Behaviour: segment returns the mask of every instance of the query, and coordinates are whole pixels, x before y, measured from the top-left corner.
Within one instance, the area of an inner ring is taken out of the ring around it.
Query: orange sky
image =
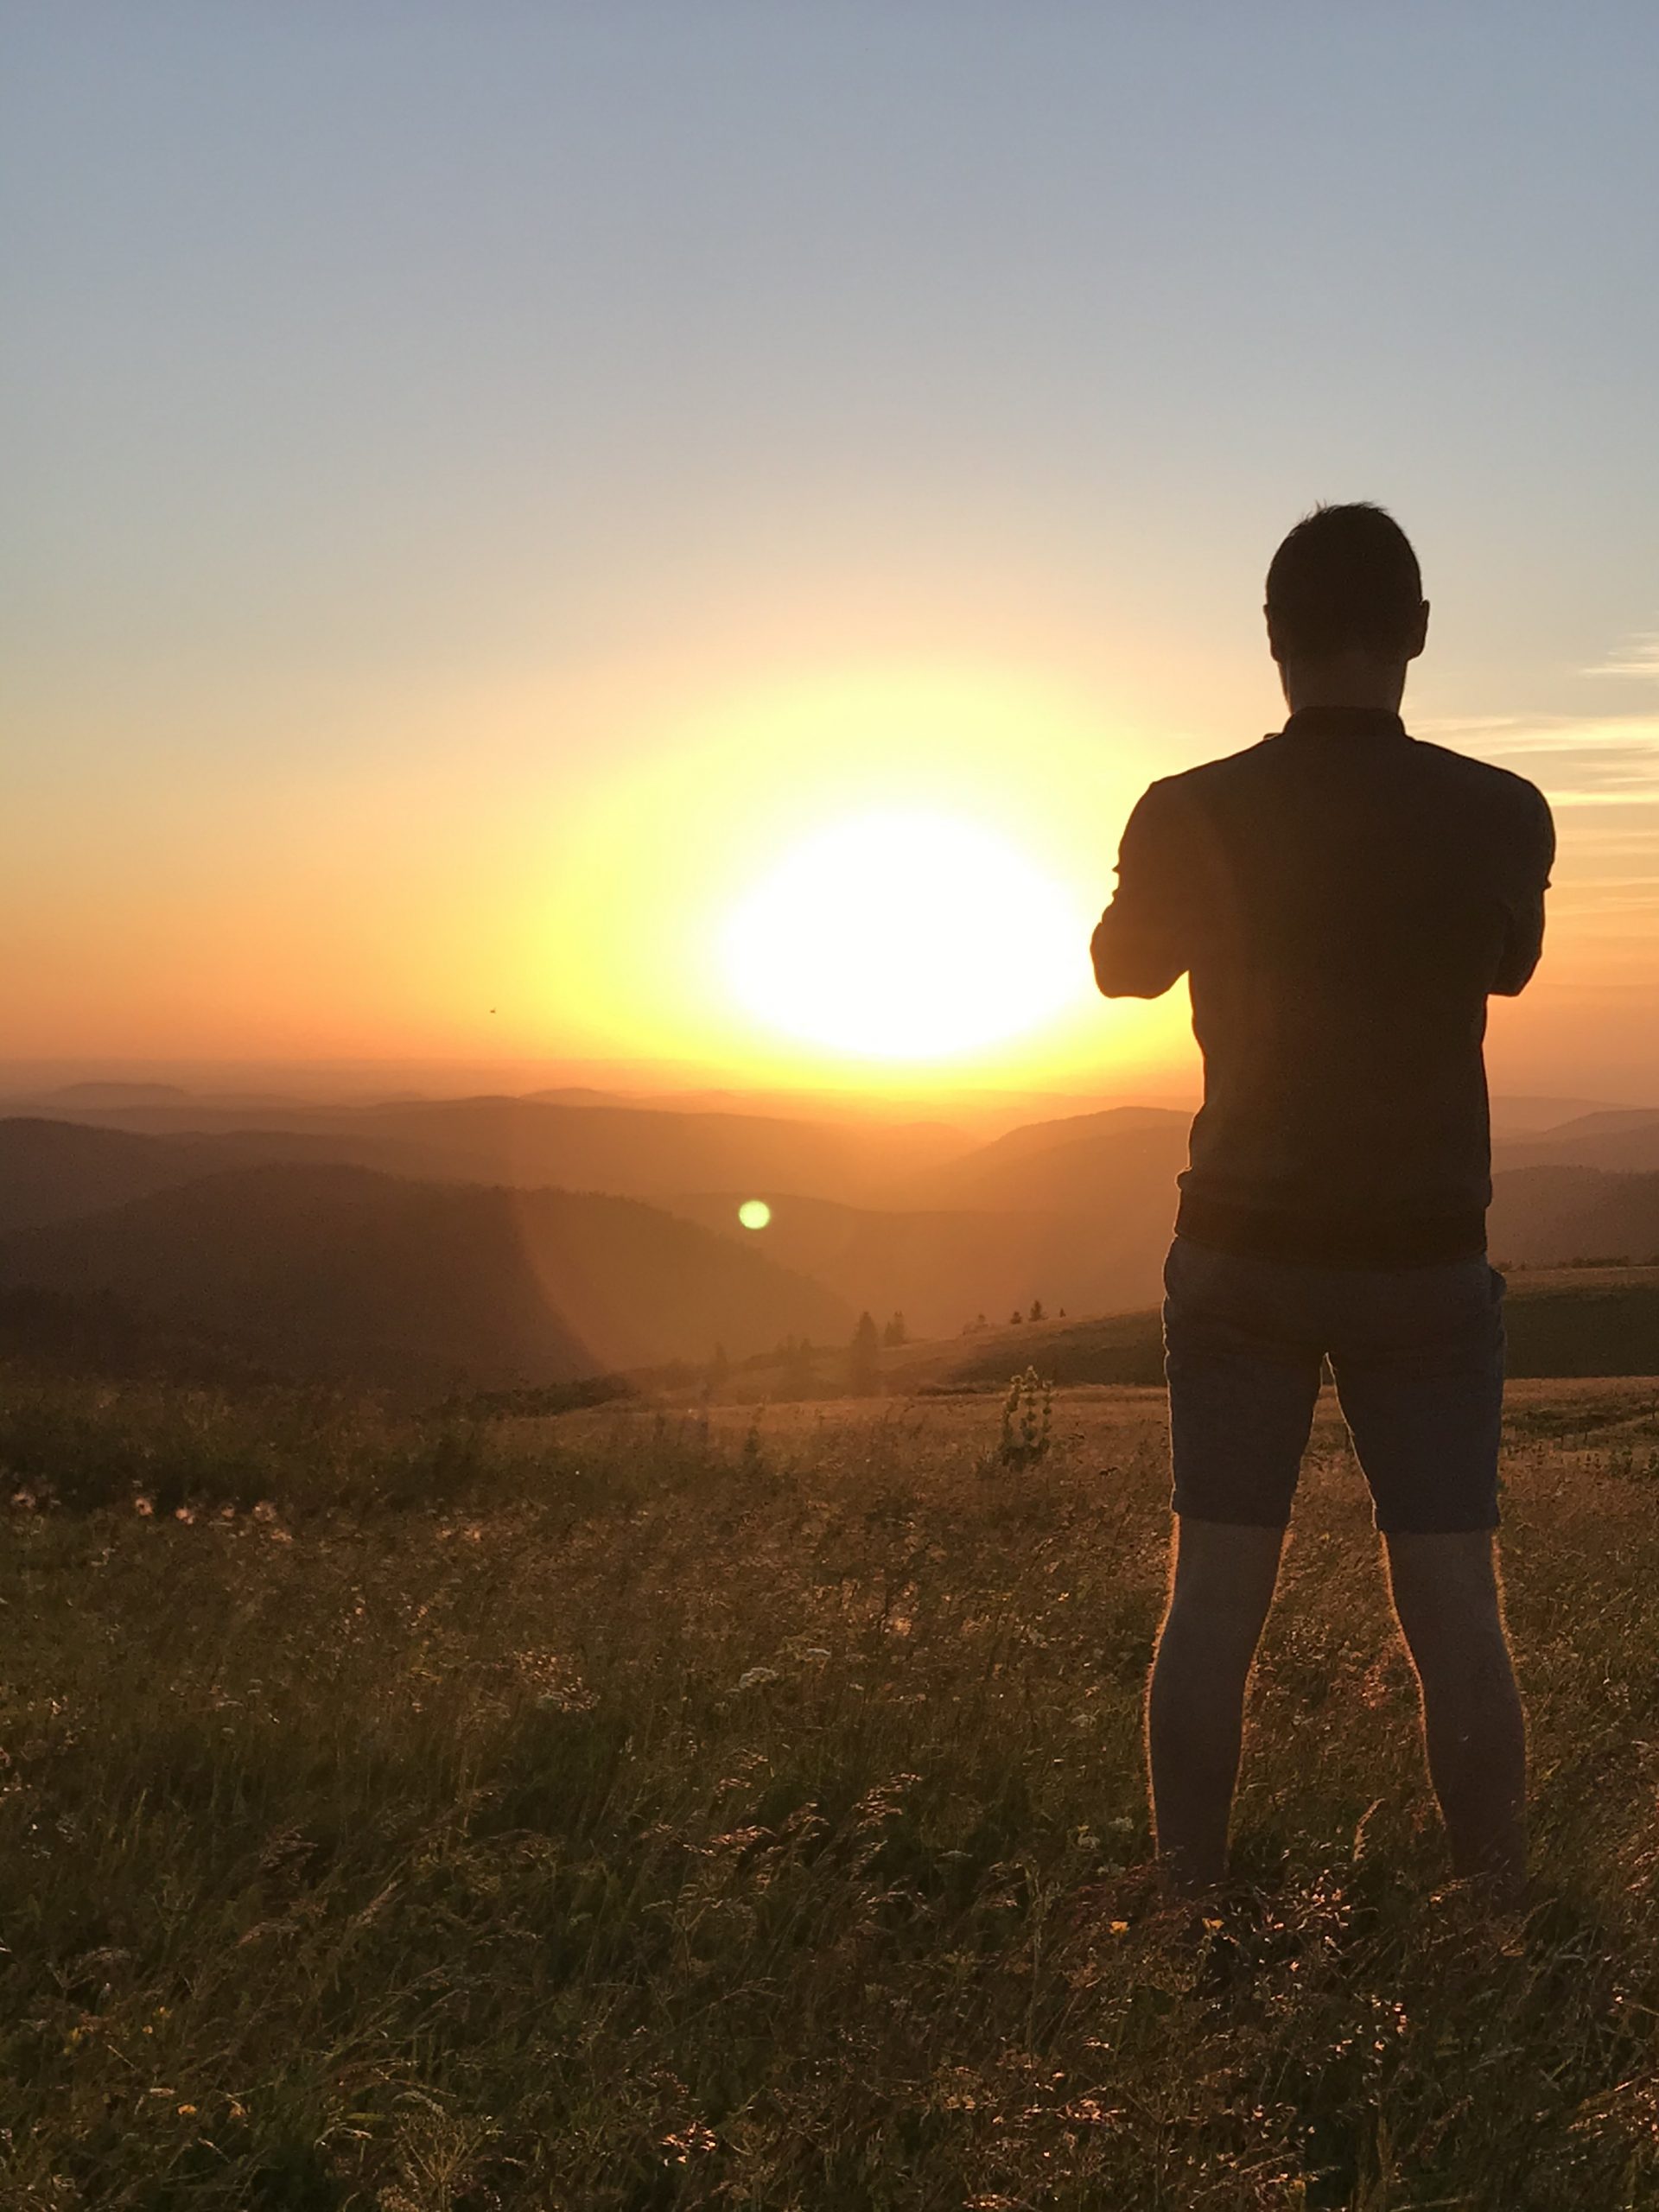
[[[14,1057],[92,1062],[176,1060],[619,1061],[670,1079],[865,1086],[912,1093],[992,1084],[1139,1094],[1185,1087],[1192,1066],[1181,990],[1154,1006],[1100,1001],[1089,978],[1085,940],[1109,887],[1116,829],[1145,781],[1224,747],[1226,736],[1128,727],[1099,677],[1064,685],[1043,670],[964,661],[956,668],[896,665],[702,683],[622,676],[442,699],[352,701],[356,743],[315,748],[245,789],[178,734],[174,772],[157,775],[155,750],[136,751],[96,796],[35,794],[35,838],[3,892],[12,943],[6,1027]],[[1494,1010],[1494,1075],[1512,1088],[1639,1096],[1647,1075],[1646,1011],[1659,985],[1649,800],[1596,785],[1595,770],[1649,737],[1599,728],[1469,729],[1448,737],[1539,772],[1555,792],[1562,836],[1548,963],[1523,1002]],[[856,943],[856,919],[893,897],[893,882],[871,875],[791,916],[791,858],[830,830],[859,827],[890,816],[978,837],[1040,885],[1045,912],[1033,938],[1017,873],[992,935],[1002,959],[982,994],[972,932],[990,922],[972,855],[937,884],[939,929],[897,918],[887,961]],[[739,975],[746,905],[771,880],[771,908],[832,967],[839,945],[862,965],[857,995],[874,1009],[876,1050],[846,1050],[822,984],[804,983],[797,1021],[745,1001]],[[546,756],[549,728],[582,731],[579,773]],[[1268,671],[1253,683],[1258,729],[1273,720]],[[909,1044],[910,1001],[944,1011]]]
[[[92,0],[19,25],[0,96],[0,187],[10,185],[4,713],[11,741],[0,868],[0,1031],[8,1057],[96,1067],[119,1062],[628,1063],[641,1077],[935,1090],[998,1084],[1134,1096],[1191,1084],[1184,1006],[1100,1003],[1085,959],[1124,815],[1146,780],[1255,740],[1281,712],[1257,607],[1273,543],[1319,498],[1379,498],[1418,542],[1436,618],[1408,704],[1416,728],[1534,773],[1557,806],[1563,842],[1545,967],[1527,998],[1493,1018],[1499,1084],[1624,1099],[1659,1095],[1659,462],[1650,365],[1659,343],[1659,154],[1645,99],[1652,26],[1591,41],[1529,11],[1499,47],[1429,11],[1408,25],[1356,10],[1276,27],[1252,12],[1092,11],[749,10],[522,10],[484,38],[427,0],[372,23],[348,10],[137,11]],[[896,883],[874,823],[899,818],[934,857]],[[826,851],[851,871],[832,912]]]

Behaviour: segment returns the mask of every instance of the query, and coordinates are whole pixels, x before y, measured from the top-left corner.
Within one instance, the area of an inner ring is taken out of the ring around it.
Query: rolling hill
[[[1659,1110],[1648,1108],[1607,1109],[1583,1116],[1522,1140],[1495,1144],[1494,1164],[1502,1172],[1539,1167],[1589,1167],[1613,1171],[1659,1171]]]
[[[278,1164],[231,1170],[150,1192],[101,1212],[13,1231],[0,1239],[0,1288],[112,1300],[156,1325],[199,1331],[255,1353],[279,1371],[366,1381],[429,1393],[463,1384],[493,1389],[563,1381],[619,1368],[708,1358],[718,1341],[734,1357],[768,1347],[785,1334],[845,1340],[855,1317],[829,1290],[702,1229],[637,1201],[600,1196],[416,1183],[357,1168]]]
[[[154,1313],[149,1276],[180,1287],[168,1326],[185,1325],[192,1297],[230,1260],[266,1271],[237,1326],[264,1342],[278,1312],[286,1358],[315,1362],[321,1345],[299,1346],[296,1313],[309,1296],[336,1316],[326,1330],[380,1373],[443,1360],[495,1382],[708,1355],[718,1339],[735,1358],[791,1335],[842,1341],[858,1310],[904,1313],[912,1334],[952,1338],[981,1313],[995,1325],[1039,1297],[1051,1314],[1123,1313],[1155,1303],[1185,1147],[1186,1116],[1164,1109],[1120,1109],[1020,1126],[988,1143],[961,1148],[949,1130],[844,1128],[731,1114],[476,1100],[335,1111],[331,1129],[231,1128],[154,1136],[92,1123],[18,1117],[0,1122],[0,1239],[156,1201],[137,1229],[88,1230],[73,1268],[67,1236],[54,1244],[54,1273],[18,1275],[22,1246],[5,1246],[0,1281],[112,1291]],[[1643,1262],[1659,1256],[1659,1174],[1550,1162],[1503,1170],[1496,1178],[1491,1247],[1499,1260],[1532,1269],[1598,1258]],[[652,1205],[626,1210],[630,1189],[607,1191],[582,1220],[581,1278],[563,1282],[555,1262],[578,1223],[569,1188],[522,1188],[538,1160],[620,1185],[667,1185],[678,1168],[743,1162],[741,1179],[652,1190]],[[669,1235],[695,1230],[707,1265],[768,1274],[778,1297],[721,1306],[713,1323],[688,1319],[705,1301],[690,1262],[659,1266],[645,1248]],[[1541,1141],[1546,1147],[1635,1141],[1649,1117],[1620,1110],[1584,1116]],[[416,1319],[446,1268],[453,1277],[448,1319]],[[748,1196],[766,1198],[772,1218],[758,1236],[739,1226],[737,1207]],[[874,1186],[865,1203],[790,1186],[790,1179]],[[283,1166],[300,1179],[234,1182],[227,1171]],[[202,1290],[195,1308],[203,1326],[218,1320],[219,1292]],[[181,1193],[210,1177],[220,1195],[189,1201]],[[124,1274],[114,1255],[129,1236],[139,1255]],[[360,1194],[373,1188],[403,1194],[371,1208]],[[233,1199],[239,1226],[228,1230],[216,1211]],[[294,1242],[303,1219],[310,1245],[302,1267]],[[517,1175],[489,1173],[509,1156]]]
[[[1548,1270],[1510,1274],[1505,1304],[1509,1373],[1515,1377],[1659,1376],[1659,1267]],[[975,1333],[951,1343],[918,1344],[884,1355],[886,1384],[895,1391],[998,1388],[1028,1364],[1058,1384],[1160,1385],[1163,1380],[1160,1316],[1156,1308],[1071,1321],[1029,1324]]]
[[[1122,1108],[1019,1126],[991,1141],[911,1176],[889,1200],[910,1205],[1065,1212],[1104,1200],[1115,1206],[1131,1202],[1149,1180],[1172,1213],[1173,1179],[1185,1165],[1190,1115],[1179,1109]]]
[[[677,1191],[741,1187],[752,1192],[774,1189],[849,1203],[871,1203],[893,1185],[968,1148],[969,1140],[944,1122],[829,1122],[750,1113],[561,1102],[502,1096],[347,1106],[263,1101],[249,1104],[177,1099],[86,1107],[68,1118],[130,1134],[154,1135],[238,1135],[250,1144],[270,1144],[277,1135],[308,1137],[321,1157],[406,1175],[656,1198]]]
[[[912,1334],[953,1335],[981,1313],[999,1322],[1015,1304],[1024,1310],[1039,1297],[1049,1311],[1098,1312],[1135,1303],[1154,1294],[1166,1243],[1149,1231],[1129,1243],[1076,1211],[859,1209],[775,1194],[769,1198],[772,1217],[762,1230],[752,1233],[740,1224],[737,1210],[742,1192],[690,1195],[664,1201],[668,1209],[733,1240],[762,1249],[782,1264],[822,1283],[852,1306],[883,1319],[901,1312]]]
[[[327,1141],[299,1133],[238,1131],[207,1135],[147,1136],[90,1124],[17,1116],[0,1120],[0,1233],[79,1217],[238,1166],[289,1161],[310,1164],[330,1158]]]
[[[0,1234],[95,1212],[210,1172],[219,1163],[200,1141],[188,1138],[168,1141],[60,1121],[17,1116],[0,1121]]]
[[[1508,1170],[1494,1177],[1494,1200],[1489,1217],[1489,1247],[1498,1260],[1531,1267],[1547,1267],[1599,1257],[1644,1262],[1659,1255],[1659,1173],[1614,1173],[1586,1166],[1541,1166]]]

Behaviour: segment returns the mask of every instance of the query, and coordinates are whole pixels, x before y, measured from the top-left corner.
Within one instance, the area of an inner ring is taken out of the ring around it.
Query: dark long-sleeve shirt
[[[1538,962],[1554,832],[1543,796],[1522,777],[1408,736],[1398,716],[1369,710],[1307,709],[1249,750],[1154,784],[1135,807],[1121,841],[1117,890],[1091,941],[1096,982],[1107,996],[1157,997],[1186,973],[1205,1070],[1205,1102],[1194,1122],[1176,1226],[1185,1236],[1230,1249],[1339,1265],[1412,1265],[1480,1253],[1491,1193],[1489,1120],[1483,1052],[1487,995],[1520,992]]]

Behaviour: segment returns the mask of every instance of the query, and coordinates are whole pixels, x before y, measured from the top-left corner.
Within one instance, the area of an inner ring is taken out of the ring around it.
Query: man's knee
[[[1392,1535],[1387,1538],[1391,1590],[1396,1614],[1420,1669],[1435,1673],[1509,1664],[1494,1543],[1490,1531],[1435,1535]]]
[[[1202,1649],[1219,1662],[1249,1663],[1272,1600],[1283,1538],[1281,1529],[1212,1522],[1182,1516],[1178,1521],[1171,1600],[1162,1639],[1183,1648]]]

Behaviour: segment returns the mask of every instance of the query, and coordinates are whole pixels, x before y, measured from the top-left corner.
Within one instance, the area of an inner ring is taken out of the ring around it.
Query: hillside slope
[[[1509,1374],[1519,1377],[1659,1376],[1659,1267],[1546,1270],[1510,1275],[1505,1306]],[[1030,1364],[1055,1383],[1162,1384],[1161,1317],[1156,1309],[978,1332],[952,1342],[918,1344],[888,1353],[883,1363],[887,1387],[894,1391],[995,1386]]]
[[[718,1341],[734,1357],[767,1347],[786,1334],[844,1338],[855,1316],[827,1290],[695,1225],[632,1200],[552,1192],[420,1184],[349,1167],[276,1165],[217,1173],[86,1217],[13,1232],[0,1240],[0,1287],[28,1287],[80,1297],[112,1297],[138,1313],[250,1346],[281,1370],[439,1389],[465,1382],[488,1388],[562,1381],[613,1369],[708,1357]]]
[[[88,1109],[73,1118],[138,1135],[300,1134],[315,1140],[338,1161],[411,1175],[652,1198],[686,1189],[777,1190],[859,1203],[966,1148],[969,1140],[942,1122],[830,1122],[731,1111],[692,1111],[494,1096],[342,1107],[296,1103],[246,1106],[192,1100]]]
[[[1489,1217],[1489,1248],[1498,1260],[1533,1267],[1547,1267],[1596,1258],[1616,1258],[1640,1262],[1659,1256],[1659,1173],[1618,1173],[1582,1166],[1540,1166],[1508,1171],[1494,1177],[1494,1199]]]
[[[1155,1292],[1163,1246],[1156,1233],[1126,1236],[1119,1212],[1098,1221],[1088,1211],[909,1211],[858,1209],[798,1197],[772,1197],[770,1222],[758,1233],[743,1229],[738,1217],[739,1192],[686,1195],[664,1201],[668,1209],[731,1239],[761,1249],[781,1264],[819,1281],[855,1309],[867,1309],[881,1319],[901,1312],[913,1334],[952,1336],[982,1313],[995,1322],[1039,1299],[1049,1311],[1097,1312],[1141,1302]]]
[[[0,1118],[0,1234],[95,1213],[131,1199],[240,1166],[278,1162],[321,1163],[331,1157],[327,1140],[299,1132],[246,1130],[200,1135],[151,1136],[90,1124],[29,1116]]]
[[[1191,1116],[1182,1110],[1149,1108],[1125,1108],[1020,1126],[988,1143],[913,1175],[890,1197],[890,1203],[926,1206],[1065,1212],[1106,1202],[1116,1207],[1135,1205],[1140,1197],[1165,1203],[1164,1226],[1173,1213],[1173,1179],[1185,1166]]]
[[[467,1188],[524,1182],[537,1160],[555,1157],[582,1171],[547,1183],[664,1184],[685,1165],[746,1163],[742,1179],[658,1189],[652,1202],[750,1262],[774,1265],[797,1281],[776,1327],[718,1326],[696,1341],[692,1357],[706,1357],[716,1336],[761,1349],[783,1336],[842,1334],[844,1309],[904,1313],[914,1333],[950,1337],[982,1313],[995,1325],[1039,1298],[1050,1313],[1126,1312],[1156,1301],[1185,1149],[1185,1116],[1160,1109],[1122,1109],[1021,1127],[991,1142],[896,1176],[877,1168],[898,1149],[950,1142],[949,1131],[883,1131],[875,1154],[863,1148],[868,1133],[746,1117],[471,1101],[342,1116],[334,1132],[247,1128],[161,1137],[86,1124],[24,1118],[0,1121],[0,1234],[85,1217],[247,1162],[336,1163],[356,1173],[383,1166]],[[1551,1164],[1499,1173],[1491,1219],[1491,1248],[1499,1261],[1534,1268],[1602,1258],[1643,1262],[1659,1255],[1659,1174]],[[664,1324],[632,1333],[617,1320],[602,1332],[631,1363],[668,1357]],[[859,1204],[789,1185],[785,1177],[878,1185],[880,1202]],[[758,1236],[739,1226],[736,1208],[747,1197],[766,1198],[772,1218]],[[286,1236],[279,1206],[248,1224],[249,1236]],[[490,1300],[481,1244],[472,1258],[474,1303]],[[621,1296],[621,1314],[650,1308],[644,1287]],[[618,1250],[619,1281],[652,1275]],[[412,1282],[431,1266],[412,1252],[398,1264]],[[1585,1118],[1618,1135],[1627,1117],[1611,1114]],[[817,1287],[817,1320],[802,1302],[806,1278]],[[584,1283],[602,1275],[595,1247]]]
[[[98,1211],[210,1172],[215,1163],[196,1140],[182,1139],[168,1142],[125,1132],[32,1116],[11,1116],[0,1121],[0,1234]]]
[[[1659,1170],[1659,1110],[1645,1108],[1606,1109],[1583,1116],[1527,1137],[1494,1144],[1494,1162],[1500,1170],[1535,1167],[1591,1167],[1624,1172]]]

